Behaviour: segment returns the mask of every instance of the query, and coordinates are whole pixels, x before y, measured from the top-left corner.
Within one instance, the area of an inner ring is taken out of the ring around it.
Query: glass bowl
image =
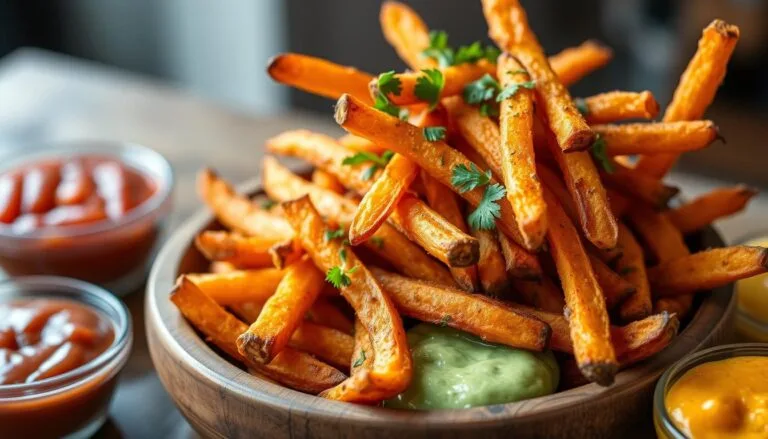
[[[63,374],[32,383],[0,385],[0,436],[24,438],[60,438],[75,439],[89,437],[95,433],[106,420],[110,401],[116,385],[118,376],[127,361],[132,345],[132,326],[129,312],[120,300],[100,287],[78,280],[52,276],[32,276],[7,280],[0,283],[0,302],[18,299],[65,299],[89,306],[107,318],[113,324],[114,340],[108,349],[86,364]]]
[[[114,141],[83,140],[56,143],[34,147],[3,157],[0,161],[0,174],[40,161],[59,160],[83,156],[94,156],[115,159],[135,169],[155,182],[158,188],[151,197],[117,220],[107,220],[78,225],[44,227],[24,234],[14,233],[11,227],[0,228],[0,265],[11,277],[40,274],[71,277],[94,283],[120,295],[136,290],[144,281],[158,242],[163,233],[166,220],[171,208],[174,179],[171,166],[162,155],[146,147],[130,143]]]
[[[654,424],[658,438],[663,439],[689,439],[686,435],[676,426],[666,409],[665,399],[668,391],[672,386],[684,373],[701,364],[731,358],[745,356],[768,356],[768,343],[742,343],[717,346],[688,355],[670,367],[660,378],[655,388],[653,400]]]

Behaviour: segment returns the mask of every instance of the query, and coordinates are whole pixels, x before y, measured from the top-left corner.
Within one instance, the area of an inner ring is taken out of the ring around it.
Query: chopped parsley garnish
[[[428,48],[423,51],[423,55],[436,60],[440,67],[445,67],[467,63],[474,63],[482,59],[486,59],[490,62],[495,64],[501,52],[496,46],[483,46],[478,40],[470,45],[462,46],[455,50],[448,45],[448,34],[444,31],[435,30],[430,32],[430,44]]]
[[[491,230],[495,228],[495,219],[500,218],[500,206],[496,202],[504,197],[506,190],[501,184],[496,183],[486,186],[484,191],[482,200],[474,211],[467,217],[470,227],[477,230]]]
[[[382,237],[374,236],[369,239],[373,245],[375,245],[377,248],[382,249],[384,245],[384,240]]]
[[[383,152],[380,156],[374,153],[363,151],[358,152],[351,156],[346,157],[342,162],[343,165],[359,165],[368,162],[372,163],[372,165],[365,169],[362,173],[360,178],[365,181],[370,180],[378,169],[385,167],[395,153],[389,150],[388,150]]]
[[[345,231],[343,227],[339,227],[338,229],[326,229],[323,236],[324,236],[324,241],[327,242],[331,241],[331,240],[340,238],[344,237],[345,233]]]
[[[530,90],[535,88],[535,81],[531,80],[526,82],[518,83],[511,84],[500,91],[496,97],[496,102],[501,102],[512,97],[522,88],[528,89]]]
[[[267,198],[268,199],[263,199],[260,203],[260,207],[266,210],[269,210],[273,208],[273,207],[278,204],[276,202],[272,200]]]
[[[356,360],[353,365],[353,367],[359,367],[363,365],[366,358],[365,350],[361,348],[360,355]]]
[[[611,160],[607,154],[607,150],[605,140],[601,138],[599,134],[595,137],[595,140],[590,148],[590,151],[593,157],[607,173],[613,173],[615,169],[613,164]]]
[[[392,104],[387,98],[387,97],[380,92],[375,93],[374,108],[395,117],[400,117],[400,108]]]
[[[520,83],[512,84],[502,89],[499,83],[490,75],[486,74],[481,78],[466,85],[463,92],[464,101],[471,105],[479,105],[480,114],[487,117],[494,117],[499,115],[498,103],[515,95],[521,88],[532,89],[535,87],[535,81],[528,81]]]
[[[327,281],[337,288],[341,288],[351,286],[351,280],[348,275],[353,273],[357,270],[358,266],[356,266],[350,269],[346,269],[347,259],[346,249],[342,248],[339,251],[339,257],[341,260],[343,266],[334,266],[329,269],[326,274],[326,281]]]
[[[395,72],[396,71],[393,70],[380,74],[377,81],[377,86],[379,91],[386,96],[386,95],[391,94],[398,96],[400,95],[402,88],[401,84],[401,80],[395,76]]]
[[[347,257],[346,250],[343,248],[342,247],[339,251],[339,257],[344,265],[346,265]]]
[[[445,314],[441,319],[439,324],[443,327],[448,326],[449,323],[452,319],[451,315]]]
[[[589,109],[587,105],[585,100],[582,98],[575,98],[574,101],[575,106],[580,113],[584,116],[588,115],[589,113]]]
[[[474,163],[471,163],[469,168],[463,164],[458,165],[454,167],[452,173],[451,184],[461,193],[469,191],[489,183],[491,178],[491,171],[482,172]]]
[[[431,142],[435,142],[444,139],[446,135],[446,128],[441,126],[433,126],[431,127],[425,127],[423,130],[423,135],[425,139]]]
[[[444,78],[442,72],[437,69],[426,69],[422,71],[423,75],[417,78],[416,84],[414,90],[414,94],[420,99],[430,104],[430,109],[434,109],[438,102],[444,85]]]

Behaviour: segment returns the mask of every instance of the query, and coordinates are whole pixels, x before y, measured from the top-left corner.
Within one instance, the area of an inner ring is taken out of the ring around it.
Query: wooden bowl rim
[[[522,419],[534,421],[578,404],[595,404],[607,397],[620,402],[621,396],[633,392],[659,378],[663,371],[685,355],[702,347],[710,335],[718,331],[735,305],[731,285],[714,290],[703,299],[697,311],[685,328],[663,351],[651,358],[617,374],[614,385],[606,388],[591,384],[545,396],[518,402],[471,408],[424,411],[407,411],[365,406],[324,399],[283,387],[249,374],[218,354],[203,341],[167,298],[174,284],[181,261],[197,234],[213,221],[213,214],[203,207],[179,226],[160,251],[152,267],[147,283],[146,308],[147,331],[158,331],[157,338],[179,363],[202,380],[208,380],[225,391],[236,394],[239,399],[269,406],[273,409],[329,420],[391,427],[393,423],[427,427],[463,424],[490,426]],[[237,187],[241,192],[256,195],[262,194],[258,179],[251,179]],[[723,241],[714,229],[708,228],[707,235],[710,244],[722,246]]]

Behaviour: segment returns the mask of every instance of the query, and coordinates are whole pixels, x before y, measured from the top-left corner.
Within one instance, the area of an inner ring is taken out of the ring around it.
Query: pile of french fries
[[[755,192],[742,186],[718,190],[671,209],[667,205],[679,190],[660,181],[682,152],[703,148],[720,137],[715,124],[702,118],[722,79],[739,34],[738,28],[716,19],[707,27],[660,123],[654,121],[660,110],[651,92],[615,91],[573,100],[566,87],[609,62],[612,51],[591,41],[546,58],[517,0],[482,0],[493,48],[478,45],[450,48],[444,33],[432,32],[411,8],[394,0],[383,3],[380,19],[384,35],[411,71],[382,73],[378,77],[324,60],[294,53],[278,55],[267,67],[275,81],[336,100],[335,121],[349,133],[339,139],[302,130],[285,132],[266,141],[269,153],[303,159],[315,167],[309,180],[290,171],[270,155],[263,161],[263,188],[268,198],[258,201],[237,193],[211,170],[201,172],[198,192],[226,230],[201,232],[195,245],[211,262],[210,273],[182,275],[171,297],[181,312],[210,342],[253,373],[295,389],[337,400],[374,405],[407,389],[413,366],[402,318],[450,326],[498,344],[536,351],[551,349],[559,353],[565,388],[587,382],[610,385],[619,371],[662,350],[692,310],[693,294],[766,271],[767,252],[765,248],[737,246],[691,253],[682,238],[744,208]]]

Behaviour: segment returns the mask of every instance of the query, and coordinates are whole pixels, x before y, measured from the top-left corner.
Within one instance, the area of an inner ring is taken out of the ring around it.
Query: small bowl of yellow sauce
[[[768,343],[745,343],[719,346],[692,354],[679,361],[664,373],[657,384],[654,395],[654,423],[658,437],[664,439],[707,439],[716,438],[739,439],[768,438]]]

